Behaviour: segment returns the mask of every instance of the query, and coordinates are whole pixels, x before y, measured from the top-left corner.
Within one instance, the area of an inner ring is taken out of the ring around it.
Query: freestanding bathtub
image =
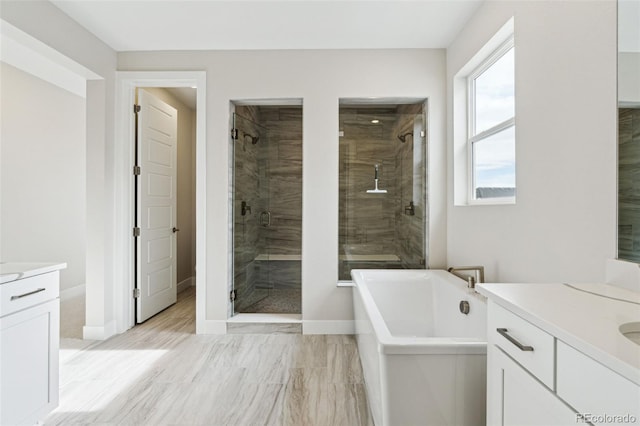
[[[369,404],[376,426],[469,425],[485,425],[486,379],[486,299],[468,288],[466,282],[443,270],[351,270],[354,285],[353,294],[357,340]],[[461,301],[468,302],[469,314],[460,313]]]

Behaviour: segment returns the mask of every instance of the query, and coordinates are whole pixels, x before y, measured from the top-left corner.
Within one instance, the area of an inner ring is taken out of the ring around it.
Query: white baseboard
[[[196,334],[227,334],[227,320],[203,320],[201,321],[196,321]]]
[[[177,284],[177,292],[179,292],[183,291],[192,286],[195,286],[195,277],[190,277],[186,279]]]
[[[88,340],[105,340],[116,334],[116,323],[114,319],[103,326],[83,326],[83,339]]]
[[[84,296],[86,292],[86,288],[85,284],[82,284],[63,290],[60,291],[60,300],[63,301],[71,299],[76,297],[83,296]]]
[[[322,320],[303,320],[303,334],[355,334],[355,324],[353,320],[328,321]]]

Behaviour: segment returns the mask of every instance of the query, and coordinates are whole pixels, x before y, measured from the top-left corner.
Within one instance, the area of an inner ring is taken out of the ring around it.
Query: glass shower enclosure
[[[302,171],[302,106],[236,106],[232,124],[233,162],[233,267],[234,313],[301,313],[301,282],[300,255],[301,251]]]
[[[390,102],[346,99],[340,101],[339,116],[340,141],[339,146],[340,169],[339,182],[339,281],[350,281],[350,269],[426,269],[428,255],[427,250],[428,193],[427,180],[427,139],[428,129],[426,100],[394,100]]]

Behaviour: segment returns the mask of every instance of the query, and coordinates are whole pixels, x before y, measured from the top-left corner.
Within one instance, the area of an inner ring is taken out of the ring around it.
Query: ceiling
[[[53,4],[117,51],[289,49],[363,49],[386,48],[447,48],[484,0],[253,0],[195,0],[52,0]]]

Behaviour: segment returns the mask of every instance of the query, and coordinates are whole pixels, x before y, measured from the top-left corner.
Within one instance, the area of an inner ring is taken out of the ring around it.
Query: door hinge
[[[136,176],[141,174],[141,167],[139,166],[134,166],[133,169],[133,174],[136,175]]]
[[[231,130],[231,136],[233,140],[238,140],[238,129],[235,129],[235,128]]]
[[[138,227],[134,227],[133,230],[133,236],[135,237],[139,237],[140,235],[140,228]]]
[[[235,289],[233,290],[231,290],[230,295],[230,301],[233,302],[236,300],[236,296],[237,294]]]
[[[134,298],[138,298],[140,297],[140,293],[141,293],[139,288],[134,288],[133,291],[133,296]]]
[[[140,112],[141,110],[141,106],[136,104],[133,105],[133,110],[134,114],[136,114]]]

